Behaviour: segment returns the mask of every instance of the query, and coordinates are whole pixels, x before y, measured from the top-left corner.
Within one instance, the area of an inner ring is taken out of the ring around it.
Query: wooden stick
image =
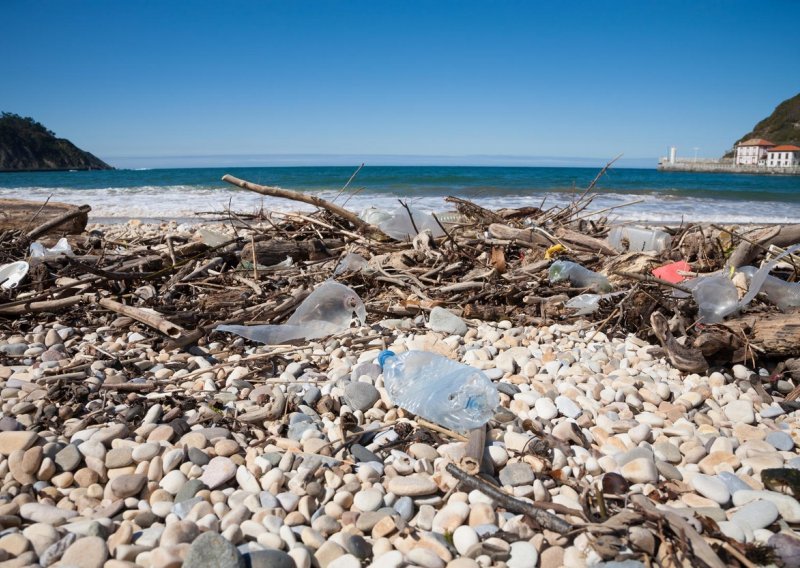
[[[91,207],[87,205],[82,205],[40,225],[31,231],[26,235],[27,239],[32,240],[54,228],[63,224],[78,216],[85,215],[91,210]]]
[[[517,499],[507,494],[477,477],[470,475],[451,463],[446,466],[446,471],[452,475],[461,483],[470,489],[476,489],[484,494],[508,511],[529,516],[542,527],[560,534],[568,533],[574,528],[572,524],[542,509],[536,507],[529,503]],[[554,504],[543,504],[545,506]]]
[[[102,298],[97,303],[101,306],[115,312],[132,318],[146,325],[159,331],[172,338],[178,338],[184,332],[183,328],[164,319],[161,315],[132,306],[128,306],[107,298]]]
[[[256,184],[225,174],[221,180],[238,187],[264,195],[302,202],[322,208],[353,225],[359,230],[385,239],[390,239],[380,229],[364,221],[352,212],[317,196],[281,188]]]
[[[89,293],[61,298],[53,300],[24,303],[19,303],[15,302],[14,305],[6,306],[0,306],[0,316],[15,316],[33,313],[56,311],[90,300],[94,298],[94,294]]]

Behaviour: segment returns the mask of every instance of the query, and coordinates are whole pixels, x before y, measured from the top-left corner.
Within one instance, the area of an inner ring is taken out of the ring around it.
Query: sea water
[[[12,173],[0,173],[0,198],[44,199],[92,206],[93,220],[158,219],[203,219],[195,214],[203,212],[220,213],[229,206],[236,212],[309,210],[314,208],[297,202],[263,196],[234,187],[219,180],[225,173],[257,183],[314,193],[356,212],[368,206],[391,209],[397,207],[399,198],[418,209],[440,211],[452,208],[443,199],[449,195],[464,198],[491,209],[524,207],[561,208],[577,197],[597,175],[597,168],[413,166],[365,166],[345,190],[341,191],[357,167],[332,166],[328,167],[279,167],[211,168]],[[594,200],[585,213],[615,207],[605,213],[617,222],[640,221],[655,223],[705,222],[754,223],[800,223],[800,177],[664,172],[653,169],[612,168],[597,182]]]

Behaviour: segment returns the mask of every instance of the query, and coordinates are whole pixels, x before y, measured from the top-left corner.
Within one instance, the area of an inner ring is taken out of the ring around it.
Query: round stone
[[[354,495],[353,502],[356,508],[362,511],[377,511],[383,504],[383,495],[377,490],[370,489],[370,490],[359,491]]]
[[[691,484],[694,489],[703,496],[716,502],[721,505],[726,504],[730,499],[730,493],[725,483],[721,479],[703,474],[697,474],[691,478]]]
[[[772,431],[766,437],[766,442],[770,444],[777,449],[781,451],[790,451],[794,449],[794,441],[791,436],[784,432],[778,431]]]
[[[187,553],[182,568],[208,568],[212,567],[221,568],[245,568],[245,561],[237,549],[230,541],[213,531],[207,531],[198,536],[192,543]]]
[[[753,530],[760,529],[770,525],[777,519],[779,514],[777,506],[772,502],[764,500],[749,502],[730,517],[731,521],[741,526],[746,526]]]
[[[472,527],[466,526],[459,526],[453,533],[453,538],[452,536],[453,543],[457,551],[462,555],[466,555],[467,552],[471,547],[479,542],[479,538],[476,532]]]
[[[415,496],[428,495],[437,491],[438,487],[434,481],[429,476],[420,474],[414,474],[407,476],[396,476],[391,478],[388,483],[388,491],[398,496]]]
[[[538,561],[538,552],[536,548],[532,543],[525,541],[518,541],[511,544],[510,557],[507,563],[508,568],[535,568]]]

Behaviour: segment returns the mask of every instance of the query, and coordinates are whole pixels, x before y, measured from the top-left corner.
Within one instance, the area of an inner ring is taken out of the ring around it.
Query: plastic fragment
[[[698,307],[699,319],[704,323],[719,323],[726,317],[746,307],[761,290],[769,276],[769,272],[775,267],[782,258],[800,249],[800,243],[789,248],[783,253],[754,272],[749,278],[749,285],[747,293],[739,301],[736,287],[729,276],[721,273],[696,278],[686,282],[686,286],[692,290],[692,294]],[[730,271],[732,276],[732,267]]]
[[[679,272],[687,272],[691,271],[691,266],[685,261],[680,261],[662,266],[652,270],[652,275],[666,281],[674,284],[678,284],[687,278]]]
[[[29,264],[24,261],[18,261],[7,264],[0,265],[0,287],[7,290],[15,288],[25,277],[29,269]]]
[[[556,283],[567,280],[575,287],[584,288],[592,288],[600,292],[610,292],[612,287],[607,278],[603,275],[592,271],[574,262],[561,260],[553,262],[549,269],[549,278],[551,283]]]
[[[333,280],[328,280],[315,289],[298,307],[285,324],[252,326],[226,325],[217,326],[214,331],[229,332],[265,344],[274,345],[301,339],[317,339],[348,330],[354,315],[362,323],[366,323],[366,309],[360,297],[350,288]]]
[[[356,253],[347,253],[339,260],[333,273],[334,277],[340,274],[350,272],[358,272],[364,269],[368,265],[368,261],[362,256]]]
[[[419,233],[425,230],[430,230],[434,238],[446,235],[431,213],[412,208],[399,207],[388,211],[382,210],[373,207],[363,210],[360,216],[363,220],[376,226],[387,235],[397,240],[406,240],[414,237]]]
[[[624,294],[624,292],[614,292],[616,293],[604,294],[581,294],[570,299],[565,305],[565,307],[578,310],[573,315],[577,316],[590,314],[596,312],[599,308],[599,304],[601,300],[608,299]]]
[[[560,253],[566,252],[568,250],[562,244],[558,243],[558,244],[552,246],[547,249],[545,253],[545,259],[549,260]]]
[[[464,432],[485,425],[494,415],[494,410],[500,403],[498,392],[491,380],[479,369],[450,360],[446,357],[426,351],[409,351],[397,354],[391,351],[382,351],[376,360],[382,368],[384,384],[390,399],[397,405],[425,419],[455,431]]]
[[[56,245],[51,248],[47,248],[39,242],[31,243],[29,251],[31,260],[42,261],[57,258],[63,255],[69,256],[73,256],[73,251],[67,239],[63,237],[57,241]]]

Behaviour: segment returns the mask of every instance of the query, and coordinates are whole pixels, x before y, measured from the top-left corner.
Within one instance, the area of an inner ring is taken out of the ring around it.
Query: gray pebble
[[[365,411],[372,407],[380,398],[380,394],[374,386],[367,383],[357,382],[350,382],[345,387],[344,397],[348,406],[355,410]]]
[[[232,543],[217,533],[208,531],[196,538],[191,545],[183,563],[183,568],[245,568],[246,564],[242,556]]]

